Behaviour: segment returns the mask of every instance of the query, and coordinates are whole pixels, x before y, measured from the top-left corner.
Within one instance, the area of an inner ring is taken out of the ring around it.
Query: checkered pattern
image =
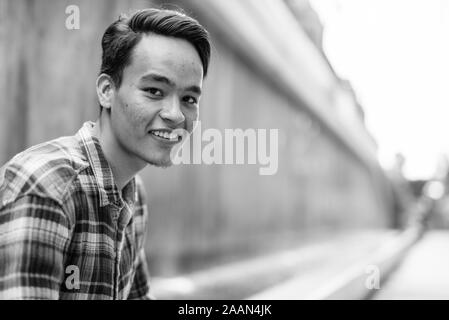
[[[127,184],[121,194],[116,186],[111,170],[104,156],[98,140],[92,136],[93,122],[86,122],[75,136],[56,139],[33,147],[17,155],[0,169],[0,299],[141,299],[150,298],[147,268],[143,245],[148,214],[141,180],[137,177]]]

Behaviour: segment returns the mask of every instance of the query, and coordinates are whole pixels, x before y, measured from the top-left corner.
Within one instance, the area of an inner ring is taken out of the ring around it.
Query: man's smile
[[[158,129],[150,130],[149,132],[156,140],[165,142],[166,143],[175,144],[181,141],[182,139],[182,130],[178,129],[174,130],[166,128],[160,128],[162,129]]]

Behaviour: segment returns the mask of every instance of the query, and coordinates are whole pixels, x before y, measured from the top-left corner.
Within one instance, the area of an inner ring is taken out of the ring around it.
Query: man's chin
[[[173,165],[171,159],[148,159],[146,160],[149,165],[153,165],[154,166],[163,168],[167,168]]]

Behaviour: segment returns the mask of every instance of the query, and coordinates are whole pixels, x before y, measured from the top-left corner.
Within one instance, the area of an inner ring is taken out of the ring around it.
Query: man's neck
[[[141,160],[131,156],[123,148],[117,140],[111,129],[109,121],[101,121],[100,118],[95,122],[94,134],[98,139],[105,157],[108,163],[111,168],[116,185],[120,191],[124,188],[135,175],[147,165]]]

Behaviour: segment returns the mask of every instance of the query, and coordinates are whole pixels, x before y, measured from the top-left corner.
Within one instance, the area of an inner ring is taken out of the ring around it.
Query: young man
[[[57,139],[33,147],[17,155],[0,169],[0,299],[127,299],[150,298],[147,269],[143,246],[143,239],[147,217],[145,198],[143,187],[136,174],[148,164],[159,166],[169,166],[171,149],[182,140],[183,132],[192,133],[194,121],[198,119],[198,107],[203,79],[207,73],[210,55],[209,34],[197,21],[183,14],[169,10],[148,9],[139,11],[130,17],[123,16],[106,29],[102,42],[102,66],[96,84],[101,114],[96,122],[86,122],[76,135]]]

